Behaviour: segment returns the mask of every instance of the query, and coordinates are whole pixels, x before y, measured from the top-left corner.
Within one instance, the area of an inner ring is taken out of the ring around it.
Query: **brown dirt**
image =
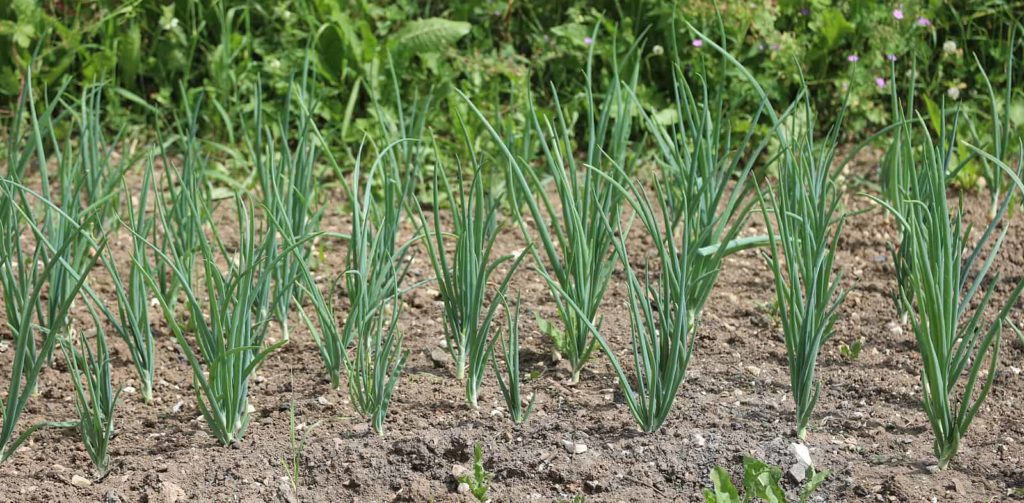
[[[553,320],[555,310],[541,278],[534,271],[519,271],[510,290],[523,293],[523,370],[539,370],[543,376],[525,384],[526,391],[539,394],[534,414],[522,428],[511,424],[492,375],[487,376],[479,410],[470,410],[449,368],[435,368],[429,354],[442,339],[441,309],[427,284],[406,296],[402,322],[411,355],[394,400],[383,437],[375,435],[347,401],[345,390],[331,390],[314,346],[298,319],[292,319],[293,340],[269,359],[253,381],[249,396],[256,409],[249,431],[237,445],[223,448],[210,436],[195,406],[190,370],[155,310],[151,313],[159,328],[156,404],[145,406],[137,394],[125,394],[119,406],[110,475],[85,488],[71,485],[72,475],[91,476],[91,465],[74,430],[42,430],[0,469],[0,501],[390,501],[471,501],[457,492],[452,465],[469,466],[474,443],[483,446],[486,469],[494,474],[490,495],[494,501],[562,501],[584,493],[588,501],[699,501],[711,468],[719,464],[737,476],[746,453],[786,468],[794,462],[787,445],[795,439],[784,343],[769,308],[774,299],[771,276],[757,252],[748,251],[729,258],[705,311],[689,373],[666,424],[657,434],[639,434],[623,402],[606,357],[598,355],[588,366],[579,385],[568,385],[568,366],[550,361],[550,343],[535,330],[534,312]],[[952,467],[933,474],[932,434],[919,404],[919,360],[910,328],[898,325],[888,294],[895,284],[886,245],[895,235],[893,227],[877,210],[852,217],[843,236],[839,261],[851,292],[839,318],[836,335],[818,360],[822,390],[807,441],[817,466],[831,472],[814,501],[1008,501],[1008,490],[1024,485],[1024,425],[1019,418],[1024,390],[1023,351],[1010,332],[1005,334],[996,386],[974,422]],[[60,364],[43,372],[39,395],[32,398],[20,426],[43,420],[71,420],[74,415],[69,378]],[[623,353],[629,350],[624,285],[618,274],[605,299],[603,334]],[[1005,296],[1024,271],[1024,219],[1016,217],[996,266],[1004,277],[997,294]],[[289,456],[289,406],[294,402],[298,422],[307,427],[298,489],[291,491],[282,462]],[[136,386],[127,350],[110,332],[117,385]],[[340,270],[345,245],[323,242],[326,260],[317,273],[328,278]],[[495,252],[508,253],[524,247],[516,228],[507,226]],[[983,220],[986,197],[968,194],[965,204],[974,222]],[[865,340],[860,358],[849,362],[838,354],[839,343]],[[324,230],[344,231],[349,221],[338,213],[335,197]],[[9,335],[0,327],[0,367],[6,375],[10,364]],[[412,266],[413,279],[431,276],[429,265],[420,255]],[[571,456],[562,447],[563,439],[587,444],[587,452]],[[111,243],[123,263],[129,241],[122,232]],[[114,299],[97,269],[96,289]],[[851,196],[850,208],[865,208],[866,201]],[[80,311],[75,321],[84,327],[85,318]]]

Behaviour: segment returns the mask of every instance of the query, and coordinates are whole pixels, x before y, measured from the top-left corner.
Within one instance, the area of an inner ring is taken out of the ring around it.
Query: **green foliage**
[[[476,106],[469,103],[509,163],[507,186],[512,208],[538,268],[548,284],[564,327],[564,338],[556,338],[556,348],[571,362],[573,383],[579,381],[581,370],[598,344],[591,324],[600,325],[597,311],[608,285],[615,263],[612,247],[615,232],[607,222],[617,222],[621,211],[624,194],[617,188],[615,179],[602,175],[602,171],[617,176],[628,171],[633,160],[629,148],[633,102],[629,96],[636,85],[638,68],[633,59],[638,48],[632,46],[624,59],[624,67],[633,69],[620,77],[615,63],[615,77],[604,92],[599,107],[594,94],[592,68],[588,63],[585,115],[586,130],[583,139],[574,142],[565,111],[555,96],[556,122],[541,117],[533,105],[529,107],[530,119],[543,153],[543,160],[557,193],[557,200],[552,200],[542,182],[540,173],[528,160],[513,153],[513,147],[494,129]],[[527,224],[521,208],[525,204],[535,224],[531,230]],[[582,169],[575,156],[577,149],[585,152]],[[535,243],[534,232],[539,236],[539,243]]]
[[[460,167],[457,171],[457,192],[453,191],[442,163],[434,168],[432,208],[442,208],[442,194],[451,207],[452,229],[451,237],[455,239],[454,256],[450,261],[447,257],[446,233],[442,231],[440,214],[434,213],[432,232],[420,205],[416,204],[420,222],[420,232],[433,268],[445,311],[444,324],[447,348],[455,362],[455,375],[460,380],[465,380],[467,401],[473,408],[477,407],[479,391],[493,348],[492,323],[500,303],[492,299],[489,307],[485,309],[487,287],[496,268],[509,261],[509,268],[499,280],[494,296],[503,298],[513,274],[527,254],[521,252],[518,257],[508,255],[492,259],[491,254],[497,235],[498,201],[491,198],[484,188],[485,179],[475,158],[473,177],[467,190]]]
[[[483,452],[482,447],[478,444],[474,444],[473,467],[471,471],[458,477],[458,482],[467,484],[470,489],[470,494],[479,501],[483,502],[487,501],[487,494],[493,474],[487,472],[484,467],[483,462]]]
[[[841,356],[849,361],[856,361],[859,357],[860,353],[863,348],[863,339],[859,339],[850,344],[841,343],[839,347],[839,352]]]
[[[71,426],[71,423],[38,423],[15,435],[17,423],[31,396],[35,393],[40,372],[51,356],[57,343],[66,332],[71,305],[83,289],[87,273],[96,263],[105,248],[106,240],[95,241],[88,229],[96,230],[95,220],[105,197],[97,199],[98,193],[84,193],[81,165],[56,150],[49,152],[47,148],[53,138],[55,121],[64,117],[59,108],[60,100],[50,101],[39,114],[31,85],[27,82],[9,127],[6,173],[0,175],[0,278],[7,325],[13,340],[13,355],[7,392],[0,400],[0,463],[7,460],[34,431],[47,426]],[[49,155],[56,157],[58,173],[57,185],[63,196],[60,207],[51,201]],[[33,191],[24,185],[26,169],[33,163],[38,166],[41,192]],[[22,245],[31,238],[32,248]],[[91,127],[89,122],[82,121],[83,127]],[[84,200],[92,204],[82,209]],[[27,131],[22,130],[23,123],[29,126]]]
[[[525,422],[531,414],[537,394],[531,394],[529,401],[524,407],[524,400],[521,389],[519,338],[519,318],[521,302],[517,295],[515,312],[511,311],[506,304],[505,309],[508,326],[508,334],[507,341],[501,337],[500,331],[490,343],[491,364],[510,415],[514,423],[521,424]],[[504,362],[506,376],[503,378],[498,362],[498,357],[494,350],[495,343],[499,346]]]
[[[778,185],[768,189],[768,203],[762,200],[763,213],[774,215],[775,225],[766,217],[770,242],[769,265],[773,273],[780,319],[786,344],[793,396],[796,404],[796,423],[798,436],[803,439],[820,390],[820,382],[814,379],[818,354],[833,334],[837,312],[846,294],[839,286],[841,277],[832,273],[845,217],[839,206],[841,194],[835,179],[839,171],[832,168],[843,114],[839,118],[823,144],[815,144],[812,127],[801,137],[787,139],[793,144],[784,146],[787,151],[780,160]],[[814,124],[809,101],[802,106],[808,124]]]
[[[305,75],[286,97],[275,136],[274,131],[264,124],[263,99],[261,90],[256,90],[253,132],[250,148],[263,199],[262,203],[276,230],[267,237],[270,241],[268,262],[273,265],[269,273],[273,276],[272,291],[267,293],[271,298],[272,317],[281,325],[284,339],[289,339],[288,310],[293,300],[301,301],[297,282],[310,254],[308,238],[318,231],[322,210],[313,210],[313,203],[317,198],[314,171],[318,155],[318,148],[311,133],[311,112],[316,107]],[[277,241],[285,245],[306,242],[290,254],[281,254]],[[294,127],[291,113],[296,114]]]
[[[949,209],[945,187],[948,173],[955,173],[952,152],[956,144],[957,123],[948,128],[942,123],[937,138],[919,121],[905,121],[900,125],[898,140],[894,146],[902,151],[907,160],[898,166],[905,171],[897,178],[902,182],[896,188],[898,199],[893,203],[878,200],[899,221],[902,233],[901,255],[897,255],[897,270],[904,269],[899,292],[904,311],[908,314],[922,359],[922,403],[935,435],[933,450],[941,468],[945,468],[956,454],[962,439],[989,392],[995,379],[1002,329],[1009,313],[1024,289],[1024,281],[1018,282],[992,321],[982,319],[1000,279],[998,272],[990,277],[990,269],[1010,226],[999,228],[1013,195],[1012,191],[1004,196],[993,219],[972,247],[970,243],[971,226],[963,223],[963,208]],[[977,153],[996,165],[1020,187],[1020,170],[1015,172],[992,154],[975,149]]]
[[[395,158],[388,155],[394,143],[379,155],[362,186],[358,161],[347,191],[353,198],[353,222],[344,274],[350,306],[341,339],[332,334],[330,351],[321,350],[321,355],[331,354],[324,364],[335,365],[339,353],[347,375],[349,396],[359,412],[369,417],[373,428],[379,435],[383,435],[383,425],[392,396],[410,352],[402,349],[403,335],[397,327],[401,306],[399,284],[409,266],[401,262],[412,241],[397,246],[395,242],[402,211],[411,183],[402,183]],[[390,168],[383,175],[383,196],[379,204],[373,204],[374,182],[383,162]],[[354,341],[355,355],[350,357],[347,349]],[[327,320],[321,315],[321,329]],[[318,312],[328,312],[324,307],[318,307]]]
[[[114,412],[121,390],[114,391],[111,376],[111,361],[104,330],[93,307],[89,304],[89,308],[95,328],[95,350],[90,345],[85,332],[79,332],[76,342],[71,336],[61,338],[60,343],[75,389],[74,400],[79,419],[77,425],[85,449],[92,461],[100,478],[105,476],[109,468],[108,448],[114,433]]]
[[[127,287],[111,254],[105,255],[103,262],[113,283],[117,304],[116,316],[103,305],[99,305],[116,332],[128,347],[133,365],[141,383],[141,396],[145,404],[152,404],[156,365],[156,346],[149,318],[149,290],[144,276],[154,274],[149,257],[149,248],[146,238],[155,228],[155,221],[146,208],[151,196],[153,178],[153,158],[149,157],[141,185],[137,192],[138,203],[127,202],[126,224],[132,235],[131,255],[132,259],[129,265]],[[126,193],[132,193],[125,183],[122,190]]]
[[[744,503],[752,501],[763,501],[769,503],[785,503],[789,501],[781,486],[782,472],[779,468],[749,456],[744,456],[743,461],[744,472],[742,482],[743,496],[733,483],[727,471],[720,467],[715,467],[710,474],[713,489],[704,489],[704,498],[707,503]],[[807,467],[806,481],[800,490],[799,503],[806,503],[817,488],[828,476],[828,472],[818,472],[812,467]]]
[[[198,407],[215,437],[225,446],[243,437],[250,420],[248,393],[249,378],[266,357],[284,344],[283,340],[264,347],[270,304],[269,292],[270,270],[274,264],[266,262],[273,242],[267,235],[276,231],[272,220],[269,229],[258,229],[254,211],[237,195],[234,200],[238,227],[237,254],[230,253],[221,240],[219,230],[211,225],[212,240],[200,239],[198,245],[206,296],[201,297],[191,279],[192,271],[184,269],[194,263],[194,258],[180,255],[169,255],[153,247],[158,257],[176,277],[185,298],[185,306],[189,315],[187,323],[179,319],[175,309],[177,302],[163,295],[152,275],[144,271],[144,276],[163,312],[168,324],[193,372],[193,379]],[[199,209],[202,203],[192,194],[182,194],[190,208],[188,215],[195,219],[209,211]],[[161,220],[166,229],[171,215],[158,206]],[[203,228],[199,222],[193,222],[196,227]],[[195,342],[186,337],[190,332]]]
[[[665,421],[686,373],[695,342],[693,316],[700,312],[699,306],[693,312],[688,304],[692,278],[697,279],[707,273],[696,259],[695,243],[684,234],[680,248],[672,224],[661,226],[654,207],[639,182],[631,186],[630,203],[653,239],[661,269],[660,278],[655,282],[648,264],[641,281],[631,265],[625,243],[626,231],[620,231],[621,237],[615,241],[615,248],[626,272],[629,295],[629,310],[636,389],[632,386],[612,348],[599,334],[594,333],[606,354],[611,361],[630,410],[641,429],[646,432],[656,431]],[[660,213],[669,215],[668,202],[659,183],[656,191]]]

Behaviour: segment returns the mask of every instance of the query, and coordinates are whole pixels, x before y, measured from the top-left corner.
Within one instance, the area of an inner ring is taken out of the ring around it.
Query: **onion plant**
[[[75,390],[74,399],[78,418],[77,427],[86,451],[93,463],[99,477],[105,476],[109,467],[108,447],[114,434],[114,414],[121,388],[115,391],[112,384],[110,355],[106,342],[106,336],[101,322],[94,308],[90,304],[88,308],[95,328],[95,349],[91,346],[85,332],[79,332],[76,342],[72,336],[61,337],[61,346]]]
[[[991,320],[986,320],[984,315],[1001,280],[998,273],[990,274],[990,269],[1009,229],[1009,225],[1000,225],[1014,194],[1012,189],[1005,194],[994,217],[973,246],[969,242],[972,225],[963,223],[963,207],[950,210],[945,190],[948,172],[955,168],[953,150],[956,143],[957,122],[950,127],[942,123],[937,142],[918,120],[904,122],[900,138],[913,170],[906,173],[899,190],[904,204],[898,206],[876,198],[898,220],[903,234],[901,244],[906,254],[904,284],[900,289],[904,309],[908,314],[922,359],[922,404],[935,436],[933,447],[939,468],[945,468],[955,456],[962,440],[992,387],[995,378],[1002,330],[1024,287],[1023,280],[1012,290]],[[1020,187],[1020,175],[989,153],[976,149],[978,153],[998,166]],[[919,137],[922,144],[917,149],[912,143]]]
[[[177,299],[183,281],[192,284],[195,259],[206,236],[203,231],[203,226],[209,217],[208,212],[210,193],[206,175],[207,160],[200,150],[200,143],[197,137],[203,102],[201,97],[194,104],[187,100],[182,104],[187,116],[176,123],[178,151],[180,161],[176,165],[165,147],[163,139],[158,143],[163,169],[163,190],[155,191],[157,208],[163,211],[159,220],[160,226],[152,228],[151,241],[157,244],[160,252],[177,260],[181,271],[188,274],[181,278],[168,261],[156,260],[153,265],[158,287],[162,297],[170,301]]]
[[[754,141],[755,128],[747,126],[745,133],[736,138],[722,78],[715,86],[710,86],[703,68],[695,75],[696,84],[691,83],[677,66],[674,76],[675,101],[673,125],[665,126],[645,112],[634,95],[647,129],[656,144],[661,175],[660,198],[665,199],[662,208],[666,226],[658,235],[678,234],[684,243],[681,248],[692,255],[683,263],[693,270],[686,279],[684,286],[691,330],[696,329],[702,309],[718,277],[724,258],[737,251],[767,244],[766,236],[740,237],[740,232],[745,228],[755,204],[753,168],[768,144],[768,140]],[[749,124],[759,124],[764,107],[763,102],[749,118]],[[645,223],[649,231],[658,231],[650,225],[654,221]],[[635,208],[641,215],[647,210],[643,207]]]
[[[67,423],[46,422],[34,424],[17,435],[17,423],[36,387],[39,374],[66,328],[69,309],[83,287],[86,277],[105,245],[105,241],[95,242],[82,224],[93,212],[89,207],[73,216],[67,214],[44,193],[32,191],[23,184],[27,167],[34,161],[38,167],[44,191],[48,191],[47,139],[52,140],[52,128],[58,117],[56,101],[49,104],[38,115],[29,75],[8,130],[6,173],[0,175],[0,290],[2,290],[6,325],[13,339],[13,354],[6,394],[0,399],[0,463],[8,459],[33,432],[46,426],[71,426]],[[94,253],[76,266],[68,260],[72,250],[90,247]],[[40,216],[35,209],[41,203],[44,215]],[[23,124],[30,126],[28,131],[22,131]],[[71,209],[73,202],[67,201],[66,206]]]
[[[618,63],[614,64],[608,88],[599,93],[603,98],[598,105],[593,87],[592,48],[585,72],[586,82],[584,125],[585,141],[578,143],[573,141],[570,124],[554,89],[555,123],[546,117],[542,118],[530,101],[528,119],[536,133],[536,141],[543,153],[544,166],[552,178],[557,197],[552,198],[542,182],[542,173],[533,167],[529,160],[513,153],[515,146],[506,143],[507,138],[498,133],[479,110],[467,97],[463,97],[481,121],[509,163],[507,192],[517,221],[528,243],[537,268],[543,272],[564,328],[551,333],[556,348],[571,364],[572,382],[579,382],[581,371],[598,344],[589,324],[601,325],[598,309],[606,291],[616,262],[613,250],[614,232],[604,220],[616,221],[621,213],[624,194],[614,186],[614,178],[628,171],[632,161],[629,136],[632,130],[633,101],[629,96],[636,87],[638,68],[635,59],[637,48],[633,45],[625,58],[631,71],[620,76]],[[534,223],[535,239],[522,210],[525,205]],[[580,149],[585,153],[581,164],[575,156]],[[601,176],[600,171],[606,172],[612,176]],[[610,169],[620,165],[624,170]]]
[[[528,402],[525,401],[521,391],[519,330],[520,300],[517,295],[515,311],[510,310],[503,300],[508,325],[507,332],[507,339],[503,337],[500,332],[492,339],[490,352],[491,356],[491,364],[510,415],[514,423],[521,424],[525,422],[531,414],[536,398],[536,394],[531,394]],[[497,353],[493,350],[496,343],[504,362],[504,377],[499,365]]]
[[[796,430],[799,437],[805,439],[807,426],[820,393],[820,381],[815,380],[816,361],[820,350],[833,334],[837,312],[847,292],[839,288],[841,275],[833,275],[836,252],[845,217],[840,207],[841,194],[834,180],[839,171],[832,169],[843,112],[822,144],[816,146],[813,127],[807,127],[803,138],[791,138],[790,155],[783,156],[778,169],[778,185],[768,189],[767,203],[761,199],[770,242],[768,260],[774,278],[778,311],[786,346],[792,392],[796,407]],[[808,100],[803,108],[807,124],[815,124]],[[768,218],[769,212],[774,216],[775,224]]]
[[[1005,73],[1006,80],[1004,89],[998,95],[994,88],[985,69],[975,55],[975,64],[984,84],[988,96],[989,110],[989,120],[983,122],[985,126],[980,132],[974,121],[968,122],[972,140],[977,146],[985,145],[992,156],[1002,163],[1009,164],[1015,141],[1013,133],[1015,128],[1012,119],[1014,103],[1013,84],[1016,43],[1016,29],[1013,29],[1009,40]],[[1003,169],[995,163],[982,156],[978,158],[982,166],[981,175],[987,183],[990,199],[989,219],[994,217],[1003,194],[1007,189],[1007,178]],[[1016,139],[1020,139],[1019,134]]]
[[[313,173],[318,154],[318,148],[310,133],[310,115],[315,106],[310,97],[309,87],[304,77],[299,85],[291,84],[278,123],[279,146],[275,145],[273,132],[264,126],[261,89],[257,88],[255,102],[253,139],[250,147],[263,197],[263,205],[270,219],[275,219],[277,232],[267,235],[270,240],[268,262],[275,264],[270,272],[273,278],[271,297],[273,317],[281,326],[284,339],[289,339],[288,310],[292,300],[300,292],[297,282],[310,251],[309,245],[296,250],[297,255],[280,255],[278,243],[292,243],[317,232],[322,211],[312,211],[312,203],[316,197]],[[302,106],[298,107],[294,134],[289,134],[292,130],[293,99],[302,101]]]
[[[342,373],[346,375],[350,396],[360,413],[368,415],[375,430],[382,435],[384,421],[391,397],[408,353],[401,348],[402,336],[397,326],[400,293],[399,284],[408,269],[408,263],[398,264],[395,257],[404,257],[413,241],[395,245],[402,212],[396,205],[404,204],[411,184],[400,180],[395,164],[387,163],[384,155],[377,156],[364,181],[360,150],[346,191],[352,196],[353,222],[342,276],[349,302],[347,317],[342,327],[338,328],[333,300],[339,278],[334,280],[326,298],[307,267],[300,268],[300,288],[310,301],[316,313],[317,324],[301,309],[299,314],[309,329],[334,388],[340,387]],[[379,175],[383,178],[383,188],[378,191],[377,182]],[[382,200],[375,203],[373,198],[380,191]],[[354,356],[350,356],[350,347],[355,344]],[[385,147],[384,152],[398,144],[394,143]],[[327,153],[334,167],[339,167]]]
[[[474,174],[467,190],[460,167],[457,171],[457,190],[453,191],[442,162],[434,168],[433,199],[434,214],[432,232],[420,205],[416,204],[421,224],[421,235],[434,271],[444,309],[444,331],[447,348],[455,363],[455,376],[465,381],[467,402],[476,409],[480,387],[490,359],[493,320],[500,303],[494,300],[486,307],[488,285],[494,272],[504,263],[511,261],[511,265],[497,283],[495,297],[503,297],[513,274],[527,254],[522,253],[517,257],[507,255],[492,259],[491,257],[498,230],[497,218],[499,202],[489,196],[484,187],[485,179],[479,164],[474,161]],[[451,208],[454,255],[450,261],[447,256],[448,242],[442,229],[440,214],[436,213],[442,205],[442,200],[447,201]]]
[[[401,307],[400,297],[396,293],[394,297],[367,314],[366,318],[352,321],[358,323],[355,348],[352,357],[346,353],[345,364],[350,398],[358,411],[369,418],[371,426],[378,435],[384,435],[384,422],[395,389],[409,354],[408,350],[402,349],[403,335],[397,326]]]
[[[98,305],[116,332],[128,348],[134,368],[141,384],[140,394],[145,404],[152,404],[156,365],[156,345],[149,318],[149,289],[144,276],[155,274],[149,258],[147,237],[153,230],[156,221],[146,208],[152,191],[153,163],[150,157],[137,194],[137,203],[128,202],[126,220],[132,235],[130,254],[132,259],[128,265],[127,285],[122,277],[112,255],[105,256],[103,261],[113,283],[117,304],[117,316],[110,312],[102,303]],[[132,193],[126,184],[123,189],[127,193]]]
[[[190,331],[179,321],[174,311],[175,300],[164,295],[153,276],[144,269],[140,269],[158,302],[170,328],[193,371],[193,379],[198,407],[214,435],[222,444],[228,445],[242,437],[249,422],[248,379],[266,357],[287,341],[283,340],[264,347],[270,302],[268,295],[272,264],[267,262],[271,240],[266,236],[275,230],[270,219],[270,230],[258,231],[254,211],[236,195],[235,201],[239,241],[236,254],[230,253],[222,242],[216,228],[211,226],[212,240],[203,239],[198,242],[206,296],[203,301],[190,281],[192,258],[167,254],[156,248],[157,257],[175,274],[177,284],[184,294]],[[197,220],[209,210],[199,209],[195,198],[189,198],[191,205],[186,214]],[[169,213],[158,206],[162,223],[168,225]],[[188,340],[187,331],[194,332],[194,341]],[[218,263],[218,258],[226,263],[226,271]]]
[[[633,182],[628,190],[630,203],[643,225],[652,237],[656,254],[661,267],[658,279],[654,281],[650,265],[646,266],[641,279],[631,266],[625,243],[625,230],[615,242],[616,252],[624,267],[627,279],[629,312],[635,388],[612,349],[602,337],[597,337],[611,362],[632,415],[643,431],[652,432],[660,428],[671,409],[678,390],[685,377],[695,341],[694,313],[701,313],[702,305],[690,306],[692,282],[701,280],[703,275],[711,273],[700,255],[698,243],[688,234],[679,235],[675,226],[661,222],[654,206],[638,182]],[[656,183],[657,208],[663,216],[669,214],[669,199],[661,183]],[[619,224],[608,222],[609,228]]]

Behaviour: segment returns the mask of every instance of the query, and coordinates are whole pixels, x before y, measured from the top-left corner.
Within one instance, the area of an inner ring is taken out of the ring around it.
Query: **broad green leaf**
[[[441,18],[429,18],[412,21],[393,36],[394,51],[398,54],[405,55],[440,52],[454,44],[470,32],[472,25],[466,22],[448,20]]]

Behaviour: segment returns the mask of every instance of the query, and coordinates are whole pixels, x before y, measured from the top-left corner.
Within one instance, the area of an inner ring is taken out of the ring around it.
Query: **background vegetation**
[[[1012,31],[1021,24],[1024,0],[874,2],[870,1],[791,0],[719,3],[721,32],[714,2],[698,0],[538,1],[455,0],[451,2],[330,0],[129,0],[14,0],[0,4],[0,113],[10,116],[31,61],[36,89],[46,90],[70,81],[71,90],[100,81],[105,83],[105,125],[148,132],[181,115],[200,98],[217,112],[201,114],[201,138],[220,144],[225,166],[233,166],[231,152],[255,106],[256,87],[261,86],[270,103],[284,92],[309,57],[322,91],[316,113],[326,134],[341,150],[351,152],[366,135],[396,114],[392,86],[399,85],[406,101],[427,100],[446,113],[429,113],[425,126],[441,139],[456,137],[455,112],[466,112],[455,88],[498,111],[523,111],[528,89],[542,106],[551,103],[551,88],[560,89],[562,102],[585,99],[583,69],[590,48],[594,50],[595,79],[609,79],[610,61],[640,41],[638,95],[655,118],[672,117],[673,60],[688,66],[701,65],[707,51],[686,28],[683,19],[705,32],[724,34],[724,44],[759,80],[774,103],[791,103],[800,89],[801,69],[808,83],[814,109],[833,114],[848,95],[846,141],[861,139],[889,122],[889,82],[893,73],[901,77],[917,67],[919,95],[957,101],[977,120],[991,120],[979,67],[986,68],[995,89],[1006,85]],[[741,78],[727,84],[731,109],[760,102]],[[1017,88],[1008,107],[1012,128],[1024,128],[1024,90]],[[940,109],[924,98],[921,112]],[[1024,67],[1016,67],[1015,81],[1024,82]],[[510,120],[525,121],[525,116],[510,112]]]

